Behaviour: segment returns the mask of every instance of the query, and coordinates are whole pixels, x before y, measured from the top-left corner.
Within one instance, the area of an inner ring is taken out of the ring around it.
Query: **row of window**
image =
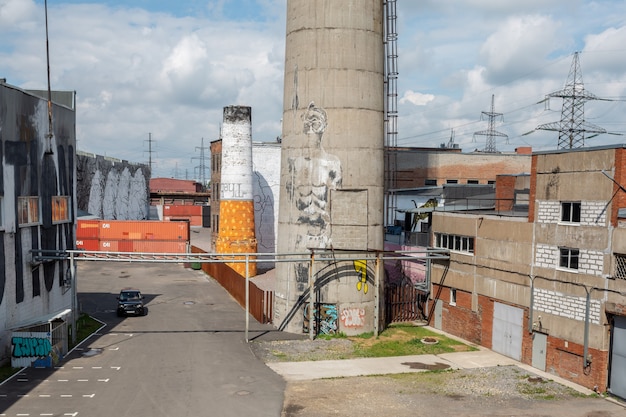
[[[435,246],[439,248],[447,249],[461,252],[470,253],[474,254],[474,238],[466,236],[437,233],[435,236],[436,239]]]
[[[436,186],[439,184],[438,183],[437,179],[425,179],[424,184],[426,186]],[[455,179],[447,179],[445,184],[459,184],[459,180]],[[465,182],[468,184],[480,184],[479,180],[475,179],[469,179]],[[488,183],[486,184],[495,184],[495,180],[490,180],[486,182]]]
[[[38,224],[40,221],[40,216],[39,197],[33,196],[27,196],[23,197],[18,197],[17,211],[18,223],[21,226]],[[70,221],[70,198],[67,196],[53,196],[51,201],[52,217],[52,221],[56,223]],[[3,219],[2,212],[0,211],[0,220]],[[2,209],[2,204],[0,204],[0,210]]]
[[[474,253],[474,238],[466,236],[437,233],[435,236],[435,246],[439,248],[472,254]],[[580,250],[576,248],[559,247],[559,267],[571,270],[578,270],[579,266]],[[614,254],[615,263],[614,278],[619,279],[626,279],[626,255],[618,254]]]

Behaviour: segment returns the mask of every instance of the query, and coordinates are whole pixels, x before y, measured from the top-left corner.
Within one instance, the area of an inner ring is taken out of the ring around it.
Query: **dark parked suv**
[[[142,316],[146,314],[146,309],[143,302],[144,297],[138,289],[126,288],[122,289],[118,297],[117,316],[124,316],[130,314],[142,315]]]

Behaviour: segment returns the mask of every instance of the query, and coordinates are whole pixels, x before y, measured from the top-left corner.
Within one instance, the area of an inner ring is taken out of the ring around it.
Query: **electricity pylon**
[[[560,122],[553,122],[540,125],[535,129],[540,130],[559,131],[558,145],[558,149],[571,149],[584,147],[585,133],[592,133],[594,136],[608,132],[601,127],[585,121],[584,112],[584,102],[591,100],[598,100],[611,101],[609,100],[600,98],[589,92],[585,91],[582,78],[582,73],[579,61],[579,53],[575,52],[565,87],[561,90],[551,93],[546,96],[546,100],[552,97],[557,97],[563,99],[561,118]]]
[[[496,113],[494,110],[494,95],[492,95],[491,106],[491,111],[487,112],[483,111],[481,114],[481,121],[483,116],[487,116],[489,121],[487,130],[479,131],[474,133],[474,136],[479,135],[487,137],[486,144],[484,152],[489,153],[497,153],[495,139],[497,137],[504,137],[508,139],[508,135],[502,133],[495,130],[495,122],[498,117],[502,118],[503,114],[501,113]]]

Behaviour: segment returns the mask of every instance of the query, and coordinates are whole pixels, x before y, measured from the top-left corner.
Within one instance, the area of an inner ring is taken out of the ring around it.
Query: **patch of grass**
[[[72,349],[98,330],[103,324],[83,312],[77,320],[76,325],[78,330],[76,340],[76,344],[73,344],[70,339],[69,344],[70,349]]]
[[[449,352],[464,351],[471,351],[477,349],[462,343],[431,331],[423,327],[410,324],[392,325],[386,329],[376,338],[371,334],[360,335],[348,338],[354,343],[354,356],[359,357],[378,357],[399,356],[429,354],[437,354]],[[426,344],[421,341],[426,338],[438,340],[436,344]]]
[[[21,368],[14,368],[9,364],[4,366],[0,367],[0,382],[2,382],[9,378],[21,370]]]

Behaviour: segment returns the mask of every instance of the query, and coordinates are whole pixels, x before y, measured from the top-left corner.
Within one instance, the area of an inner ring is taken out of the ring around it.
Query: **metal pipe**
[[[245,257],[246,262],[245,267],[245,336],[246,344],[249,340],[248,336],[249,326],[249,287],[250,283],[249,262],[249,256],[247,253]]]
[[[585,312],[584,333],[584,339],[583,362],[583,367],[586,368],[591,365],[591,361],[589,359],[588,355],[589,333],[590,306],[591,289],[584,288],[587,292],[586,297],[586,308]]]
[[[315,317],[314,312],[314,270],[315,254],[313,250],[311,250],[309,272],[309,339],[312,340],[314,339],[314,321]]]

